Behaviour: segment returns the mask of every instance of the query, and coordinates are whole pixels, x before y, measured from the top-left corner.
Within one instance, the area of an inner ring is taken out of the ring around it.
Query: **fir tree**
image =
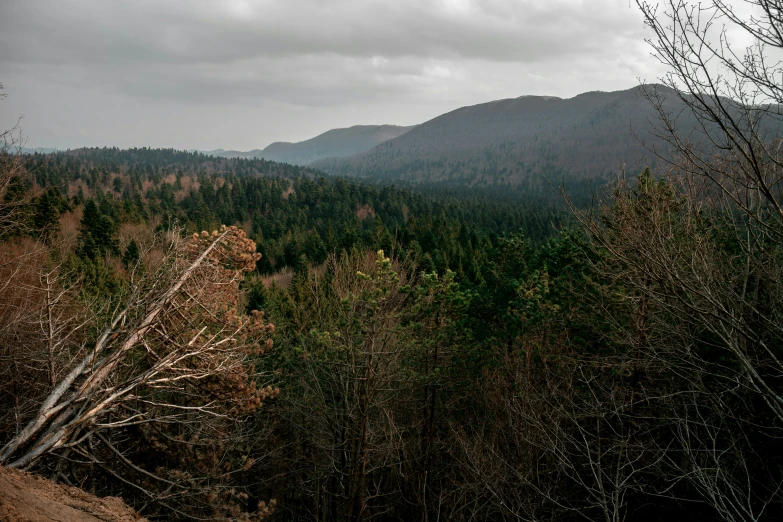
[[[52,189],[44,192],[38,199],[35,204],[33,219],[33,224],[35,231],[43,237],[46,242],[59,230],[60,207],[58,194]]]
[[[79,253],[82,257],[94,260],[106,254],[113,255],[119,255],[119,246],[115,236],[117,227],[110,217],[102,214],[95,202],[89,199],[85,204],[83,216],[80,225],[80,242]]]
[[[140,250],[138,245],[136,241],[132,239],[128,245],[123,256],[122,261],[126,268],[132,268],[136,266],[140,259]]]

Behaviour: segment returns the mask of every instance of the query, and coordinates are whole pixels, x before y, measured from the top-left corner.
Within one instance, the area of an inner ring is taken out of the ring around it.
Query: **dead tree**
[[[73,481],[78,475],[63,472],[63,465],[75,460],[100,469],[105,475],[138,493],[137,507],[153,512],[163,507],[171,512],[194,515],[208,508],[236,510],[242,496],[216,479],[229,477],[248,462],[227,461],[232,421],[257,409],[264,399],[275,395],[277,390],[257,387],[250,359],[271,345],[267,335],[273,326],[264,323],[262,314],[245,315],[238,286],[244,272],[254,269],[256,260],[255,244],[235,227],[225,227],[219,232],[197,234],[184,244],[173,243],[165,263],[133,288],[123,308],[117,311],[81,358],[66,373],[53,375],[55,384],[30,421],[0,449],[0,463],[10,467],[29,468],[47,460],[61,458],[57,468],[60,478]],[[160,456],[178,463],[171,467],[146,457],[140,439]],[[65,334],[54,328],[50,337],[53,344]]]

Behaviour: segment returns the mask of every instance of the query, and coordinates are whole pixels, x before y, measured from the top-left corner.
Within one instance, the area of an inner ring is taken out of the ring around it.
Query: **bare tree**
[[[232,421],[259,408],[263,400],[278,393],[273,388],[258,388],[250,359],[269,347],[268,333],[272,327],[263,321],[263,314],[244,315],[238,286],[244,272],[252,270],[258,257],[254,243],[235,227],[225,227],[219,232],[197,234],[184,244],[174,240],[166,260],[157,271],[138,281],[130,292],[123,308],[116,311],[91,345],[70,368],[48,371],[52,387],[31,419],[0,449],[0,464],[25,469],[58,458],[57,475],[67,481],[87,480],[92,473],[62,472],[73,463],[98,467],[106,476],[138,492],[137,508],[153,512],[162,509],[188,516],[215,510],[237,515],[243,494],[230,488],[226,479],[249,464],[229,452],[238,426]],[[58,320],[58,304],[62,295],[47,285],[43,321],[47,346],[54,353],[77,325],[71,319]],[[161,465],[145,449],[175,462],[173,466]]]
[[[48,275],[40,268],[47,265],[48,250],[44,244],[34,238],[23,236],[28,230],[27,211],[35,196],[28,187],[23,158],[20,153],[24,140],[18,120],[12,128],[0,131],[0,240],[4,240],[0,253],[0,354],[0,378],[4,384],[0,393],[3,403],[13,405],[0,413],[0,433],[6,434],[14,429],[19,430],[35,400],[46,393],[43,373],[52,372],[57,364],[53,358],[46,355],[41,336],[47,322],[41,313],[49,303],[52,316],[71,315],[63,310],[68,297],[52,285],[48,294],[43,287],[55,282],[57,269],[51,266]],[[4,100],[8,94],[0,92],[0,101]],[[60,334],[50,330],[52,339]],[[71,333],[78,332],[78,326]]]
[[[760,233],[779,241],[783,232],[783,208],[780,201],[783,178],[783,159],[780,154],[783,94],[782,67],[779,50],[783,48],[783,4],[778,0],[745,0],[741,3],[751,12],[745,17],[737,13],[736,4],[718,0],[695,4],[684,0],[667,0],[662,8],[643,0],[636,1],[655,37],[649,41],[655,56],[670,70],[661,81],[685,104],[687,115],[695,118],[696,124],[691,128],[678,128],[677,115],[666,108],[665,94],[651,87],[646,90],[647,96],[659,113],[660,121],[657,131],[677,152],[673,167],[685,173],[705,178],[734,206],[757,223]],[[754,43],[740,50],[729,39],[729,30],[744,32]]]
[[[693,179],[676,176],[657,182],[647,173],[640,177],[635,188],[620,184],[599,219],[589,219],[586,213],[577,213],[603,254],[597,269],[614,281],[618,299],[626,303],[633,321],[616,321],[617,342],[627,346],[654,382],[644,390],[645,400],[656,403],[664,427],[651,441],[665,453],[670,483],[688,481],[727,520],[759,520],[772,502],[780,504],[780,470],[757,451],[763,440],[779,433],[781,378],[780,347],[780,253],[769,255],[758,249],[744,250],[730,219],[731,210],[720,197],[692,193]]]
[[[21,154],[24,143],[24,136],[20,125],[21,117],[11,128],[0,130],[0,237],[4,237],[13,231],[23,230],[24,223],[21,218],[20,213],[33,197],[27,190],[13,190],[18,187],[23,187],[24,159]],[[7,97],[7,93],[0,92],[0,100],[1,101]],[[0,82],[0,91],[4,89]]]
[[[668,142],[674,154],[660,154],[670,169],[657,180],[648,172],[641,175],[635,186],[620,178],[609,203],[600,207],[599,216],[576,212],[602,254],[597,269],[615,281],[616,296],[636,318],[625,324],[618,320],[615,327],[650,376],[658,375],[656,384],[646,390],[648,400],[657,403],[665,423],[652,441],[661,449],[669,485],[658,492],[672,495],[677,483],[686,483],[725,520],[760,520],[781,507],[781,472],[773,448],[783,420],[783,365],[780,348],[783,344],[783,256],[779,245],[783,236],[783,214],[780,203],[783,172],[780,157],[783,91],[781,64],[776,57],[783,46],[780,1],[750,0],[743,3],[750,14],[742,17],[739,4],[716,0],[697,4],[681,0],[669,0],[660,5],[636,1],[655,37],[649,41],[657,58],[670,69],[662,81],[669,89],[646,85],[643,91],[660,116],[654,132]],[[730,39],[733,30],[744,32],[753,43],[738,50]],[[686,109],[672,112],[671,96],[677,98]]]
[[[621,353],[589,354],[572,347],[567,334],[560,333],[556,322],[549,322],[528,330],[518,341],[519,345],[504,357],[502,368],[487,377],[479,392],[487,416],[468,426],[453,426],[465,474],[469,478],[461,486],[471,489],[470,496],[483,499],[482,510],[473,515],[480,518],[496,516],[521,521],[560,519],[564,517],[620,522],[628,516],[628,498],[644,490],[658,471],[665,453],[650,440],[657,424],[646,394],[639,392],[643,386],[637,378],[639,361]]]

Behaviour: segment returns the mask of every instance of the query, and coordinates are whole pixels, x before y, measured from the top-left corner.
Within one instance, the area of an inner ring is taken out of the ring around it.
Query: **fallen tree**
[[[184,243],[173,235],[169,251],[159,269],[132,284],[122,308],[113,313],[104,328],[73,366],[52,387],[36,412],[0,450],[0,464],[12,468],[27,469],[45,465],[58,479],[72,483],[101,480],[121,485],[139,495],[133,501],[140,511],[177,513],[181,515],[238,515],[248,496],[232,486],[232,475],[253,464],[239,450],[243,434],[235,420],[260,408],[263,400],[276,395],[276,389],[257,387],[251,359],[272,345],[268,335],[274,327],[264,322],[263,313],[244,314],[239,285],[244,273],[253,269],[259,256],[255,251],[255,243],[236,227],[223,227],[220,232],[196,234]],[[266,505],[254,513],[266,514]]]

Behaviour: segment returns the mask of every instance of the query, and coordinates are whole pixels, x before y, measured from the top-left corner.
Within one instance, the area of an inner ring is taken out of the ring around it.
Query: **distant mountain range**
[[[258,157],[262,157],[267,160],[290,163],[297,165],[306,165],[322,159],[347,157],[364,152],[379,144],[403,135],[415,127],[410,126],[378,125],[358,125],[347,128],[330,130],[314,138],[297,143],[279,142],[272,143],[264,149]]]
[[[667,144],[649,132],[659,115],[642,93],[642,86],[622,91],[610,92],[589,92],[567,99],[549,96],[525,96],[460,108],[416,126],[362,125],[332,130],[298,143],[275,142],[265,148],[245,152],[220,149],[199,152],[221,158],[256,158],[318,169],[328,174],[376,181],[439,184],[449,186],[494,187],[514,186],[521,190],[535,190],[564,179],[581,182],[596,179],[607,179],[622,168],[632,174],[647,166],[655,166],[658,157],[651,149],[667,157]],[[665,106],[671,114],[681,114],[677,122],[680,130],[692,129],[696,122],[684,107],[676,92],[663,86],[647,86],[665,97]]]
[[[32,154],[36,153],[43,154],[49,154],[61,150],[56,148],[38,147],[34,148],[22,147],[20,152],[23,154]]]
[[[379,180],[439,183],[478,186],[505,184],[540,185],[546,178],[558,183],[561,178],[580,179],[607,177],[623,165],[631,173],[655,162],[657,156],[648,149],[654,147],[666,154],[666,144],[648,132],[658,114],[642,95],[640,86],[625,91],[609,92],[588,92],[569,99],[546,96],[525,96],[460,108],[421,124],[400,136],[380,144],[365,152],[348,157],[323,159],[309,165],[330,174]],[[683,105],[674,91],[658,86],[671,110],[676,113]]]
[[[274,142],[262,150],[256,149],[247,152],[219,149],[211,151],[200,151],[211,156],[224,157],[262,158],[271,161],[281,162],[296,165],[306,165],[325,158],[337,158],[350,156],[364,152],[381,143],[397,137],[409,131],[413,126],[377,125],[358,125],[347,128],[333,129],[308,140],[294,143],[286,142]]]
[[[264,149],[246,152],[218,150],[205,153],[222,157],[254,157],[316,168],[329,174],[378,181],[480,186],[512,185],[527,189],[543,188],[547,181],[557,183],[562,179],[583,180],[609,177],[623,168],[632,173],[649,165],[654,166],[658,158],[651,148],[666,156],[667,144],[648,131],[659,116],[643,95],[641,86],[626,90],[613,92],[589,92],[567,99],[550,96],[524,96],[460,108],[413,127],[381,126],[356,126],[345,129],[333,129],[311,139],[296,143],[273,143]],[[668,110],[678,114],[684,107],[675,92],[663,86],[649,86],[665,96]],[[693,124],[686,111],[678,122],[685,128]]]

